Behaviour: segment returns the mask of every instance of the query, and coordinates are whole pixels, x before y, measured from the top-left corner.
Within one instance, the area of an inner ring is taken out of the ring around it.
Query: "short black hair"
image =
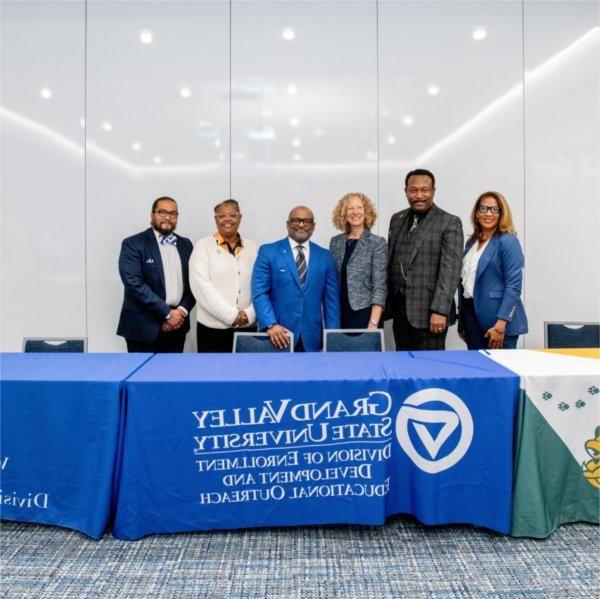
[[[427,176],[431,179],[433,188],[435,185],[435,177],[432,172],[426,169],[416,169],[411,171],[406,175],[405,180],[405,189],[408,185],[409,179],[413,176]]]
[[[152,206],[152,212],[155,212],[160,201],[170,201],[176,203],[176,202],[173,198],[166,196],[165,196],[157,198],[153,203]]]
[[[235,199],[227,199],[217,204],[214,208],[214,213],[216,214],[219,209],[226,206],[233,206],[236,210],[236,211],[241,213],[240,209],[239,204]]]

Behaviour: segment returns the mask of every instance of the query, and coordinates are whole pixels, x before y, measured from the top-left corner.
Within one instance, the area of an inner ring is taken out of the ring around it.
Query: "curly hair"
[[[377,213],[371,200],[364,194],[357,192],[352,192],[344,195],[337,203],[333,211],[332,220],[335,227],[339,230],[349,232],[351,226],[347,223],[346,216],[347,203],[351,198],[356,197],[361,199],[365,212],[365,228],[371,229],[377,218]]]
[[[476,201],[471,214],[471,223],[473,227],[473,232],[470,239],[477,240],[482,240],[482,229],[477,219],[477,210],[482,200],[487,197],[495,199],[500,209],[500,216],[497,231],[500,233],[508,233],[513,235],[517,234],[513,223],[511,211],[507,201],[501,193],[496,191],[486,191],[480,195]]]

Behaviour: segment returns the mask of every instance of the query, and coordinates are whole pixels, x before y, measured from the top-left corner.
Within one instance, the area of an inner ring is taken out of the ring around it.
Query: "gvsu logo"
[[[458,396],[444,389],[431,388],[419,391],[409,396],[400,409],[396,419],[396,434],[401,447],[417,467],[428,473],[435,474],[454,466],[465,454],[469,448],[473,435],[473,420],[467,407]],[[452,436],[454,448],[447,453],[445,445]],[[459,434],[453,434],[460,427]],[[419,447],[419,451],[415,446],[415,441]],[[429,408],[423,406],[430,404]]]

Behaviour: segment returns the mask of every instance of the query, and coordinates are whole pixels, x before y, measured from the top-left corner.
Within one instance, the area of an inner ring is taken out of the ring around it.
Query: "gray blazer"
[[[384,238],[373,234],[367,228],[358,240],[347,266],[347,280],[349,304],[353,310],[359,310],[374,305],[385,306],[387,291],[386,275],[387,255],[387,244]],[[338,277],[341,277],[341,271],[347,235],[343,233],[333,237],[330,242],[330,250],[337,268]]]
[[[421,225],[411,254],[406,260],[407,269],[406,276],[406,312],[408,320],[413,327],[423,329],[429,328],[430,313],[434,312],[447,316],[449,325],[456,321],[456,310],[454,297],[459,281],[462,264],[463,232],[460,218],[446,212],[433,204],[428,215]],[[409,213],[409,208],[393,215],[391,219],[388,238],[389,256],[388,268],[391,268],[394,247],[399,236],[406,234],[407,228],[405,219]],[[388,298],[386,313],[387,318],[393,317],[392,298]]]

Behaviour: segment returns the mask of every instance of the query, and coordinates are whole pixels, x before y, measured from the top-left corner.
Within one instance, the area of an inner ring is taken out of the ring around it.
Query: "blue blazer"
[[[171,309],[165,302],[166,294],[164,273],[159,246],[152,228],[125,239],[122,243],[119,259],[119,272],[124,285],[124,298],[117,333],[127,339],[144,343],[153,343],[160,332],[160,328]],[[194,244],[188,239],[177,235],[177,249],[181,260],[183,284],[183,295],[180,304],[190,312],[196,303],[189,286],[188,263]],[[187,332],[190,326],[188,316],[183,326]]]
[[[524,258],[519,241],[514,235],[506,233],[502,234],[496,233],[489,241],[479,260],[476,275],[473,297],[475,311],[482,329],[487,330],[495,324],[498,318],[507,321],[506,330],[506,335],[511,336],[523,334],[528,332],[528,326],[527,319],[521,298]],[[459,287],[459,329],[461,329],[463,310],[463,290],[462,281]],[[469,251],[473,244],[474,240],[469,240],[466,245],[464,255]]]
[[[261,246],[254,265],[252,280],[252,293],[259,329],[263,330],[276,322],[294,333],[294,344],[301,338],[306,351],[318,351],[322,346],[323,319],[326,328],[340,328],[340,308],[338,278],[334,261],[329,251],[312,242],[309,246],[310,255],[305,283],[301,287],[292,250],[287,237],[282,240]]]

